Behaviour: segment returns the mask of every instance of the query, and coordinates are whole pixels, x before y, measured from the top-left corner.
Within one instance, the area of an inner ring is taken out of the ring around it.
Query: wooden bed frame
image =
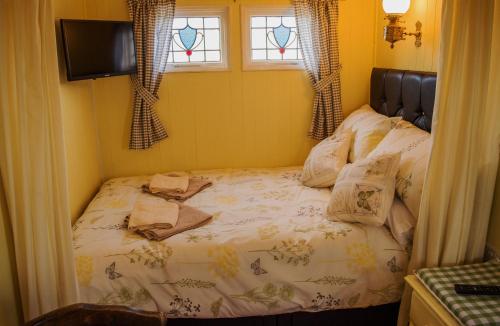
[[[344,309],[316,312],[300,312],[278,315],[214,319],[168,319],[168,326],[242,326],[320,326],[333,325],[338,326],[342,325],[355,326],[377,325],[384,326],[396,325],[399,308],[399,302],[396,303],[357,309]]]
[[[38,317],[25,324],[29,326],[99,326],[106,325],[129,326],[170,326],[180,325],[184,326],[191,325],[223,326],[230,325],[246,326],[255,325],[263,326],[316,325],[347,325],[351,326],[372,325],[395,325],[397,316],[398,304],[391,304],[363,309],[347,309],[314,313],[299,312],[292,314],[250,317],[230,319],[168,319],[163,312],[149,312],[122,306],[87,304],[80,303],[61,308]]]

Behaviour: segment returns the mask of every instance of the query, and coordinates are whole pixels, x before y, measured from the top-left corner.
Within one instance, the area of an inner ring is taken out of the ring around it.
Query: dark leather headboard
[[[432,117],[435,97],[436,79],[436,73],[377,68],[373,68],[371,76],[370,106],[378,112],[388,116],[401,116],[418,127],[429,132],[431,131]]]

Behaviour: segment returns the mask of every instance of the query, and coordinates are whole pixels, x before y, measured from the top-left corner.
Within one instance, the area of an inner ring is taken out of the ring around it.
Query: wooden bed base
[[[379,325],[384,326],[397,325],[397,320],[399,307],[399,303],[388,304],[366,308],[350,309],[344,309],[316,312],[317,313],[300,312],[278,315],[249,317],[214,319],[168,319],[167,325],[170,326],[269,326],[316,326],[331,325],[340,326],[344,325],[351,326]]]
[[[300,312],[278,315],[219,319],[174,319],[166,318],[165,314],[160,312],[149,312],[123,306],[84,304],[75,304],[55,310],[28,322],[25,326],[100,326],[104,325],[117,326],[187,326],[191,325],[210,326],[223,326],[227,325],[244,326],[316,326],[331,325],[340,326],[344,325],[351,326],[378,325],[385,326],[396,325],[399,306],[400,302],[360,309],[341,309],[314,313]]]

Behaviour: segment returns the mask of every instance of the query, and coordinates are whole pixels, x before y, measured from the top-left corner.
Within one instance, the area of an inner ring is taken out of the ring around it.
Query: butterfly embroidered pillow
[[[329,187],[334,184],[340,171],[346,163],[352,136],[352,132],[349,130],[344,130],[346,131],[336,133],[314,146],[305,162],[301,178],[302,183],[306,186],[311,187]]]
[[[395,189],[395,178],[398,171],[400,157],[400,153],[393,153],[367,158],[345,166],[339,174],[331,195],[327,208],[327,213],[328,219],[335,221],[358,222],[369,225],[380,226],[384,224],[389,214],[394,197]]]

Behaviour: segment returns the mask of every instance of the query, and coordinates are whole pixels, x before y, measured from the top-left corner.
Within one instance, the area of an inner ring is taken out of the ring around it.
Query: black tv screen
[[[121,75],[134,73],[136,70],[136,64],[135,51],[132,22],[116,21],[74,20],[61,19],[61,26],[62,36],[67,72],[67,78],[69,81]]]

